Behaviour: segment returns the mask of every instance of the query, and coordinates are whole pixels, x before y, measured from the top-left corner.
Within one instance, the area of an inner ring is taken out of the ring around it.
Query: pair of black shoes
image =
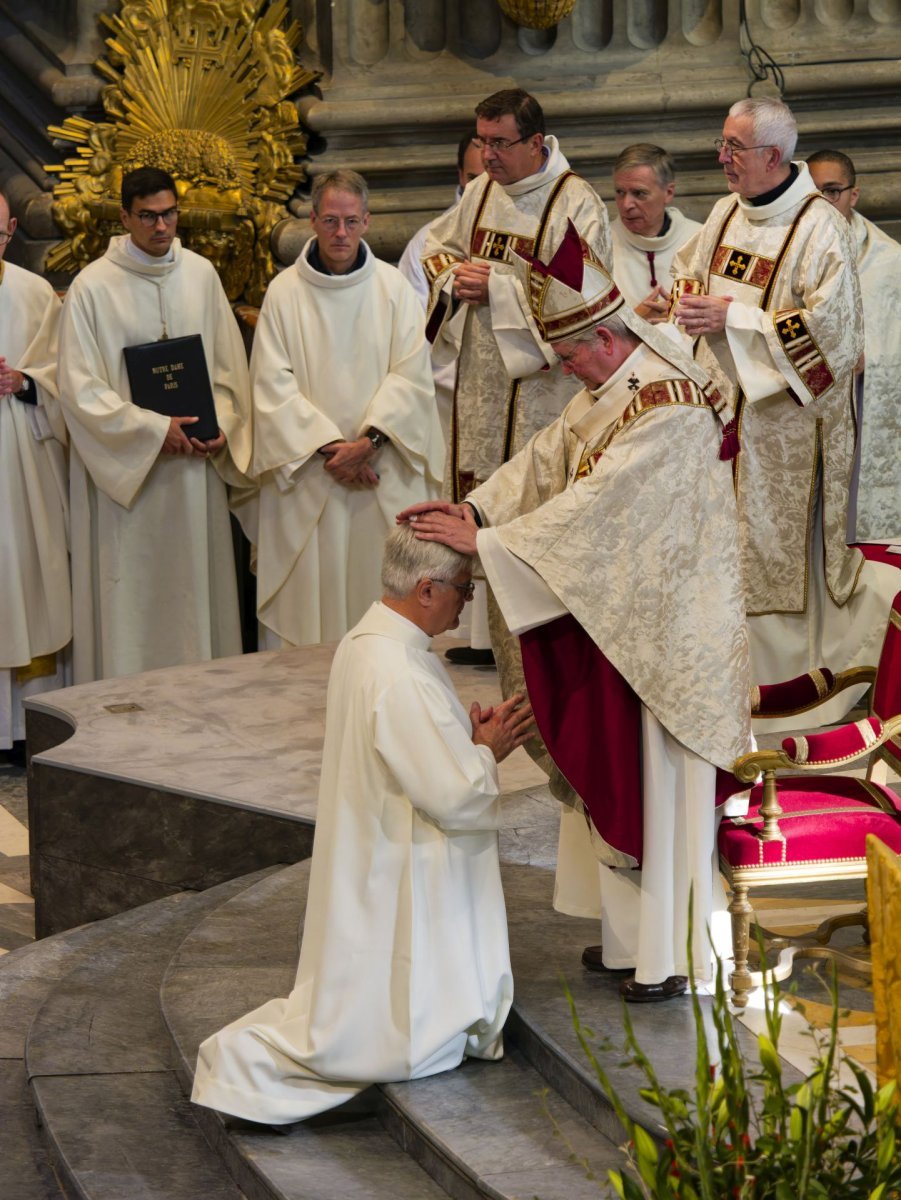
[[[688,986],[687,977],[678,975],[668,977],[660,983],[648,984],[637,983],[633,975],[621,982],[619,990],[622,997],[628,1002],[639,1003],[659,1002],[685,994]],[[581,963],[587,970],[615,974],[627,973],[628,969],[620,970],[606,967],[603,962],[601,945],[586,947],[582,954]]]
[[[478,649],[470,647],[454,647],[445,651],[445,656],[448,661],[457,665],[467,665],[490,666],[495,665],[495,659],[491,649]]]

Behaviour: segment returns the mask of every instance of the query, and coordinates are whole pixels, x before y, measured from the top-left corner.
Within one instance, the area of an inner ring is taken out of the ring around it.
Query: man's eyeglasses
[[[713,142],[718,155],[725,152],[730,160],[740,155],[754,150],[774,148],[773,144],[765,144],[753,146],[744,146],[729,139],[724,139],[720,137]]]
[[[147,228],[154,228],[161,219],[167,225],[174,223],[177,219],[179,211],[178,207],[175,206],[159,212],[155,212],[148,210],[141,210],[136,213],[131,212],[131,215],[136,216],[143,226]]]
[[[531,134],[514,140],[503,138],[484,138],[476,136],[471,139],[471,143],[476,149],[481,150],[486,148],[495,151],[506,152],[514,146],[524,142],[535,134]]]
[[[431,580],[432,584],[437,584],[454,588],[461,593],[465,602],[473,599],[475,588],[475,583],[471,581],[465,584],[458,584],[451,581],[441,580]]]
[[[331,216],[327,216],[318,218],[319,222],[328,232],[332,233],[337,231],[342,223],[346,231],[351,234],[355,233],[362,226],[363,222],[361,218],[356,217],[342,218]]]
[[[13,235],[13,233],[4,230],[0,232],[0,246],[6,245],[9,242]]]
[[[845,191],[853,189],[856,185],[853,184],[842,187],[826,185],[820,189],[823,196],[833,203],[835,203]]]

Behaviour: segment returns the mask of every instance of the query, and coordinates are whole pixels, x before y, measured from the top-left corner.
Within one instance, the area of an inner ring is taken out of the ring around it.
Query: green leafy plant
[[[694,1200],[897,1200],[901,1197],[901,1156],[895,1146],[901,1114],[894,1081],[875,1091],[865,1070],[839,1051],[837,972],[831,977],[832,1016],[828,1031],[814,1035],[816,1053],[810,1073],[802,1081],[784,1085],[778,1047],[782,1018],[778,983],[765,988],[765,1032],[758,1034],[759,1067],[743,1060],[724,984],[722,963],[718,961],[711,1016],[718,1047],[718,1063],[712,1062],[700,1000],[694,983],[691,991],[697,1046],[694,1090],[664,1087],[636,1038],[627,1007],[623,1005],[627,1062],[639,1068],[647,1081],[640,1095],[658,1110],[666,1133],[662,1146],[628,1115],[608,1073],[595,1054],[593,1034],[581,1024],[571,993],[567,992],[575,1031],[605,1093],[628,1135],[624,1149],[632,1171],[609,1171],[610,1181],[621,1200],[673,1197]],[[857,1087],[840,1084],[839,1069],[843,1063],[853,1074]]]

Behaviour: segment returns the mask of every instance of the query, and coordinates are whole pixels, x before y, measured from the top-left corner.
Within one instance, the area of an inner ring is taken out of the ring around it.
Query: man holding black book
[[[215,270],[206,259],[182,247],[176,233],[178,202],[175,180],[156,168],[139,168],[123,176],[121,220],[127,234],[112,239],[105,255],[85,268],[71,285],[64,307],[60,340],[59,385],[72,446],[70,469],[74,621],[73,672],[77,683],[242,652],[226,483],[241,483],[250,457],[249,396],[245,353],[236,323]],[[191,433],[200,421],[207,382],[207,370],[215,414],[205,441]],[[160,395],[166,396],[168,415],[157,410]]]

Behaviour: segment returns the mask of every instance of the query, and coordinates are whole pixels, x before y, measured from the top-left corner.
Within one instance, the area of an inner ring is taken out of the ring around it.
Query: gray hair
[[[317,212],[324,192],[329,188],[353,194],[361,198],[364,213],[368,212],[369,189],[365,179],[355,171],[347,169],[338,169],[316,176],[313,181],[311,192],[311,202],[313,210]]]
[[[773,98],[747,98],[734,103],[727,114],[732,118],[751,117],[754,145],[772,146],[780,150],[781,162],[786,163],[790,162],[795,152],[798,136],[797,124],[793,114],[786,104],[780,100]]]
[[[637,346],[641,341],[641,337],[631,330],[616,312],[595,322],[588,328],[571,337],[561,338],[560,341],[571,342],[577,344],[594,342],[596,338],[595,332],[598,327],[603,327],[613,336],[618,339]]]
[[[412,525],[404,524],[395,527],[385,540],[381,573],[381,580],[385,595],[398,601],[408,596],[423,578],[447,582],[471,568],[471,556],[456,551],[438,542],[417,539]]]
[[[649,143],[638,143],[625,147],[616,159],[613,168],[614,178],[619,171],[643,167],[648,167],[652,170],[659,185],[664,188],[675,182],[675,163],[673,157],[662,147]]]

